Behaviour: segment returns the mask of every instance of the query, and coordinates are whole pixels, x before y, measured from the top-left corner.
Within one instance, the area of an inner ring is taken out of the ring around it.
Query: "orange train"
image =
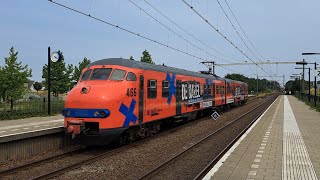
[[[136,138],[150,135],[159,131],[164,123],[168,124],[178,120],[190,120],[195,119],[198,114],[217,108],[223,108],[231,106],[236,106],[244,104],[248,98],[248,86],[246,83],[199,73],[165,66],[151,64],[124,59],[116,58],[100,60],[89,64],[83,71],[78,83],[70,92],[66,100],[65,108],[62,112],[65,118],[64,125],[66,132],[71,135],[76,142],[81,144],[98,145],[107,144],[116,139],[123,141],[131,140]]]

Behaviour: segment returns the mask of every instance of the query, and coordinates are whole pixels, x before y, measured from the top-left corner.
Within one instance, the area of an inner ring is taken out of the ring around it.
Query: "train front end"
[[[94,65],[84,69],[78,83],[70,92],[66,100],[65,108],[62,112],[64,119],[64,127],[67,134],[72,136],[72,138],[77,144],[94,145],[104,145],[108,144],[119,137],[129,127],[124,125],[123,120],[125,117],[119,110],[122,104],[130,103],[126,98],[126,86],[130,85],[135,87],[135,81],[128,81],[127,73],[126,69],[120,66],[116,66]],[[129,76],[133,79],[132,72]]]

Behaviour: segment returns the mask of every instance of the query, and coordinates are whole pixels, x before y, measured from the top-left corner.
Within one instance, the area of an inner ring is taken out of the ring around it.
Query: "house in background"
[[[34,86],[35,81],[31,80],[28,80],[28,83],[25,83],[24,86],[26,88],[30,91],[33,92],[37,92],[34,87],[33,84]],[[41,91],[45,90],[45,89],[44,85],[41,89]]]
[[[319,90],[320,88],[320,81],[317,81],[316,88],[317,86],[317,90]],[[314,86],[314,82],[315,81],[311,82],[313,88]]]

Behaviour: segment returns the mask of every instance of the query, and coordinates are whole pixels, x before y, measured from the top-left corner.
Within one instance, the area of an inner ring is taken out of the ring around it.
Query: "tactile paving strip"
[[[284,123],[283,146],[283,155],[282,178],[283,180],[300,179],[311,179],[316,180],[318,179],[315,172],[307,150],[305,144],[294,115],[292,109],[288,100],[287,96],[285,96],[284,101]]]

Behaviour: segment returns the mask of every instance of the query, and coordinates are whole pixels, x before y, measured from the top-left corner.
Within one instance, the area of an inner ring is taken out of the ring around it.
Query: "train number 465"
[[[136,88],[127,88],[127,93],[125,94],[129,97],[135,97],[136,95]]]

